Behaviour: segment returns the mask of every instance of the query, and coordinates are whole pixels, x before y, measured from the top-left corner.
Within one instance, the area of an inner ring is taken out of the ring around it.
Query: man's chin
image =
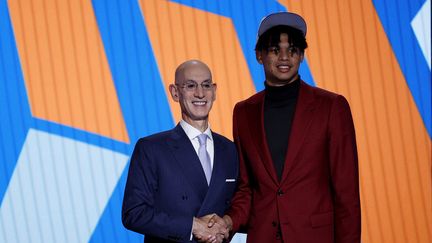
[[[208,120],[208,114],[206,115],[192,117],[192,120],[196,122],[204,122]]]

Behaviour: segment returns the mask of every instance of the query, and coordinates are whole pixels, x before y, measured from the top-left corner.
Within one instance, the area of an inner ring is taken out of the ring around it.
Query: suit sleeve
[[[247,225],[251,204],[252,193],[251,191],[248,172],[247,166],[245,161],[246,157],[244,155],[245,151],[242,147],[241,140],[238,129],[239,129],[239,117],[241,116],[240,111],[239,105],[237,104],[234,109],[233,120],[233,137],[238,151],[239,159],[239,174],[237,190],[233,197],[231,205],[227,212],[227,213],[231,218],[233,222],[233,232],[237,232]]]
[[[330,166],[333,195],[335,220],[335,242],[340,243],[352,243],[356,242],[360,243],[361,229],[361,219],[359,189],[358,160],[354,126],[348,102],[343,96],[338,96],[334,101],[332,105],[329,124],[329,144]]]
[[[188,216],[171,215],[159,209],[155,202],[155,196],[158,189],[158,178],[156,162],[154,158],[155,154],[151,142],[140,139],[137,143],[132,154],[126,186],[124,195],[122,211],[122,221],[124,226],[128,229],[142,234],[146,234],[174,241],[189,241],[192,227],[192,217]]]

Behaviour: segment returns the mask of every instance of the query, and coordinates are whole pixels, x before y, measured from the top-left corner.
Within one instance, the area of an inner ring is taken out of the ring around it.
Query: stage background
[[[0,0],[0,242],[141,242],[144,236],[125,230],[121,223],[121,206],[130,155],[137,138],[172,128],[179,119],[179,108],[167,95],[167,85],[173,81],[175,67],[186,59],[197,58],[209,64],[218,87],[216,104],[211,114],[211,125],[214,130],[231,138],[231,115],[234,104],[263,89],[264,75],[253,54],[257,28],[261,18],[272,12],[290,10],[303,15],[308,24],[306,59],[301,68],[301,76],[308,83],[343,94],[351,105],[357,136],[359,157],[362,212],[362,241],[366,243],[432,242],[431,161],[431,0],[415,0],[194,0]],[[244,242],[244,235],[234,241]]]

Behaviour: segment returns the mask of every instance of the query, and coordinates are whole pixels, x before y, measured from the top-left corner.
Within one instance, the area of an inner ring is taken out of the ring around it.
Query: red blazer
[[[284,243],[318,242],[323,243],[344,242],[348,243],[360,242],[361,226],[358,174],[358,164],[354,126],[348,102],[344,97],[306,84],[302,80],[292,126],[282,179],[278,181],[266,140],[263,122],[263,112],[265,91],[260,92],[246,100],[238,103],[234,109],[233,127],[234,138],[240,157],[240,171],[239,186],[227,213],[233,219],[233,231],[246,230],[248,243],[266,243],[277,242],[280,237]],[[278,225],[280,225],[281,233],[278,237]]]

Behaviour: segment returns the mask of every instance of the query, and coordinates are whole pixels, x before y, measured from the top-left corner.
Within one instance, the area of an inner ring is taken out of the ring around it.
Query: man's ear
[[[216,83],[212,84],[214,85],[214,92],[213,101],[217,100],[216,99],[216,95],[217,85]]]
[[[179,95],[177,87],[173,84],[170,84],[169,86],[169,90],[172,98],[175,102],[179,102]]]
[[[255,51],[256,55],[256,59],[258,62],[258,63],[262,64],[263,63],[262,58],[262,52],[257,50]]]

